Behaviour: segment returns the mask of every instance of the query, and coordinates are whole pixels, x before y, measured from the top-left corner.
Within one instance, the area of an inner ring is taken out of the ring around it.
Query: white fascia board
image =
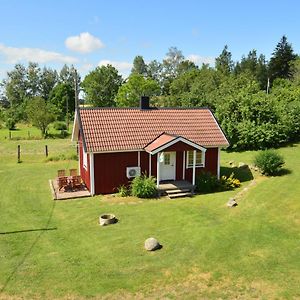
[[[178,137],[173,140],[150,152],[153,156],[154,155],[159,152],[171,146],[180,141],[186,144],[191,146],[196,149],[203,152],[206,152],[206,148],[203,147],[186,139],[182,137]]]
[[[77,121],[78,117],[77,114],[79,113],[75,112],[75,116],[74,121],[72,133],[71,141],[73,141],[73,142],[78,140],[78,133],[79,129],[78,120]]]

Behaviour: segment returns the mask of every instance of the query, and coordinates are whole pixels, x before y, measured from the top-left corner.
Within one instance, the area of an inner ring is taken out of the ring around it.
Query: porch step
[[[168,190],[165,192],[169,195],[172,194],[180,193],[191,192],[191,190],[187,188],[182,188],[184,189],[178,189]]]
[[[173,193],[169,194],[168,192],[168,197],[171,199],[183,197],[191,197],[192,195],[192,193],[190,192],[181,192],[179,193]]]

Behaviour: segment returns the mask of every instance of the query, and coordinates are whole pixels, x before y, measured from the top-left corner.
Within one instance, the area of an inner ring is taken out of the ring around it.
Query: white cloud
[[[37,48],[24,48],[10,47],[0,44],[0,54],[4,54],[7,63],[11,63],[13,64],[22,61],[33,61],[39,63],[54,62],[71,64],[77,62],[77,58],[69,56],[66,56],[62,54]]]
[[[65,40],[65,46],[69,49],[76,52],[85,53],[89,53],[104,47],[104,45],[100,39],[94,36],[87,32],[83,32],[85,33],[81,33],[77,36],[73,36],[69,37]]]
[[[215,61],[215,58],[213,57],[206,57],[200,56],[196,54],[191,54],[187,56],[187,59],[195,63],[195,64],[202,65],[203,63],[205,64],[214,65]]]
[[[131,63],[124,61],[117,61],[105,60],[101,60],[98,65],[101,66],[105,66],[109,64],[113,66],[121,72],[123,72],[130,71],[133,65]]]

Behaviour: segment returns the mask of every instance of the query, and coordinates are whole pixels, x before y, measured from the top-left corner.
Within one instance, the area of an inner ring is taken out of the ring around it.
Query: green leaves
[[[254,161],[255,165],[260,169],[263,174],[268,175],[274,175],[278,174],[284,164],[284,160],[283,156],[282,156],[273,150],[266,150],[257,154]]]
[[[109,106],[107,107],[115,106],[115,98],[118,92],[118,90],[122,83],[122,79],[121,75],[119,75],[117,70],[111,65],[104,66],[98,67],[89,73],[84,79],[81,85],[86,95],[85,99],[89,103],[96,107],[104,107]]]

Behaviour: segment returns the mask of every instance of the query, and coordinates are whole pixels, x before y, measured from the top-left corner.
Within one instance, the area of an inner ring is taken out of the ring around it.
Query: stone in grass
[[[238,205],[234,198],[230,198],[230,199],[227,204],[227,206],[231,208],[232,207],[234,207]]]
[[[239,162],[239,163],[238,167],[241,168],[246,168],[249,166],[243,162]]]
[[[159,243],[155,238],[152,237],[147,239],[146,238],[144,246],[147,251],[154,251],[162,248],[162,247]]]

